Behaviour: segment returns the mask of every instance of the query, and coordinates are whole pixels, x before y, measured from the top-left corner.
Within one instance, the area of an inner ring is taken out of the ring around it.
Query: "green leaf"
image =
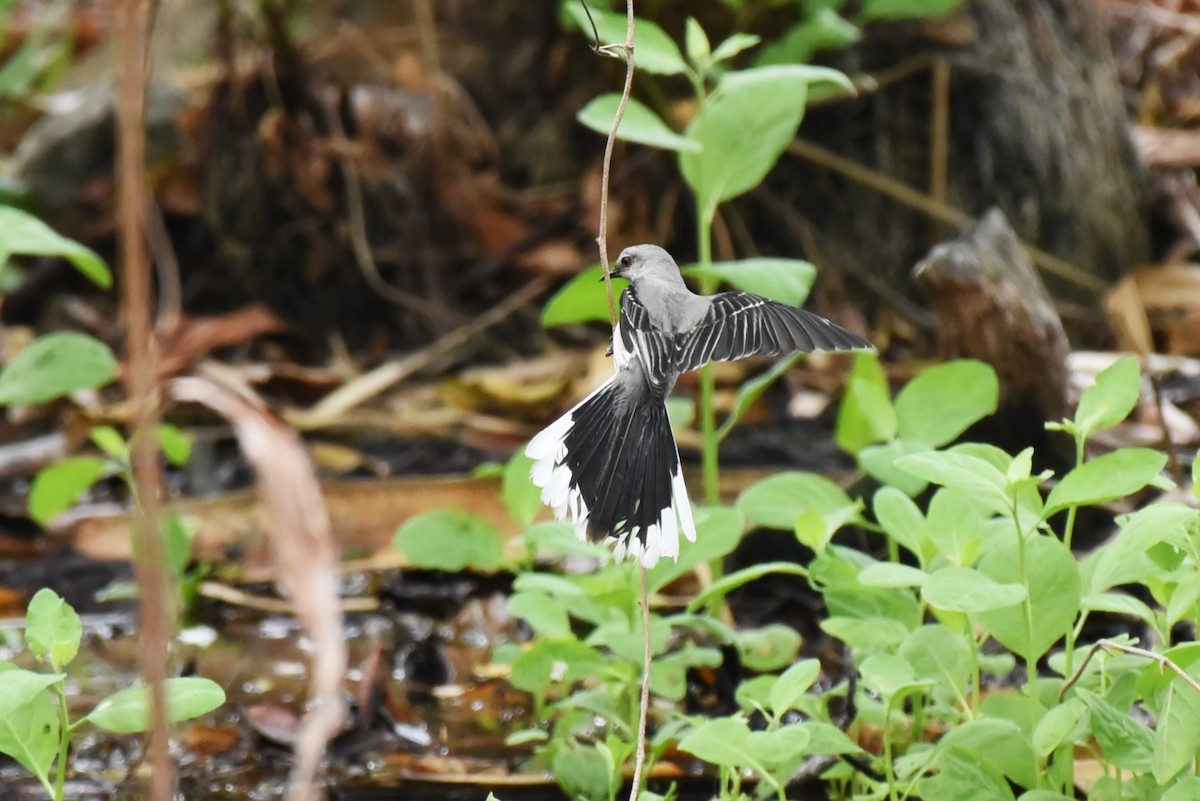
[[[794,708],[799,700],[804,696],[820,675],[821,665],[817,659],[805,659],[794,664],[784,671],[773,684],[770,690],[769,699],[771,712],[777,717]]]
[[[109,473],[109,463],[103,459],[85,456],[68,458],[39,472],[30,487],[28,500],[30,516],[41,526],[48,526],[54,517],[67,510],[90,488]]]
[[[1150,769],[1154,759],[1154,746],[1153,737],[1149,729],[1115,707],[1102,697],[1093,692],[1079,688],[1076,695],[1087,705],[1090,712],[1092,733],[1103,750],[1104,761],[1120,769],[1139,772]]]
[[[1137,360],[1131,356],[1125,356],[1113,363],[1098,375],[1094,384],[1083,391],[1074,419],[1076,427],[1082,437],[1087,438],[1098,431],[1110,428],[1123,420],[1131,413],[1137,402],[1141,388],[1140,372]]]
[[[992,718],[979,718],[952,729],[939,742],[939,749],[949,748],[976,755],[981,760],[1002,773],[1014,782],[1025,787],[1037,786],[1039,769],[1038,761],[1024,733],[1015,722]]]
[[[1028,601],[1032,606],[1033,632],[1026,629],[1026,618],[1019,605],[980,612],[976,620],[1005,647],[1026,659],[1037,659],[1044,655],[1052,644],[1067,633],[1079,612],[1081,596],[1079,572],[1074,556],[1059,540],[1036,534],[1025,542],[1025,582],[1020,574],[1017,543],[1007,543],[990,550],[980,562],[979,571],[1001,584],[1024,583],[1030,593]]]
[[[44,783],[58,754],[60,723],[55,703],[50,694],[44,691],[45,686],[28,695],[24,692],[28,687],[20,688],[5,684],[0,701],[0,753],[7,754]],[[9,671],[4,674],[4,682],[14,679],[13,673],[26,673],[26,671]],[[12,704],[7,702],[10,697],[25,697],[24,702]],[[51,677],[47,685],[63,677],[59,675]],[[44,674],[29,674],[37,677]]]
[[[79,390],[92,389],[108,384],[116,374],[116,360],[107,345],[89,336],[72,332],[59,332],[40,336],[18,353],[0,372],[0,405],[34,405],[47,402]]]
[[[566,608],[559,600],[541,592],[529,591],[514,593],[508,600],[508,609],[510,614],[526,621],[537,636],[549,639],[569,639],[573,636]]]
[[[1188,532],[1200,519],[1200,512],[1184,505],[1172,503],[1156,503],[1134,513],[1121,521],[1120,534],[1096,550],[1086,561],[1090,568],[1089,594],[1099,594],[1121,584],[1139,582],[1159,572],[1159,568],[1146,556],[1147,552],[1161,543],[1169,543],[1181,548],[1187,548]]]
[[[817,272],[812,264],[804,260],[773,258],[749,258],[741,260],[689,266],[681,271],[688,277],[707,278],[727,284],[737,289],[759,295],[778,302],[797,307],[802,305],[807,298]]]
[[[881,445],[871,445],[864,448],[857,454],[858,461],[864,471],[882,484],[893,487],[911,497],[915,497],[925,491],[928,486],[928,482],[911,474],[900,467],[898,461],[905,456],[929,452],[929,447],[921,443],[893,440]]]
[[[744,382],[739,389],[732,409],[719,428],[716,434],[718,442],[723,441],[742,417],[766,390],[780,377],[789,371],[804,354],[794,353],[780,358],[766,371]]]
[[[117,691],[99,702],[86,719],[95,725],[110,732],[121,734],[141,733],[147,731],[150,725],[150,693],[148,687],[138,686]],[[210,679],[198,677],[175,677],[167,680],[164,687],[166,699],[168,721],[173,723],[196,718],[213,710],[225,703],[225,694],[221,687]]]
[[[936,448],[949,443],[961,435],[970,425],[996,412],[999,396],[999,385],[994,369],[983,361],[965,359],[948,362],[926,370],[908,383],[897,395],[895,405],[899,438],[919,442]]]
[[[27,625],[25,635],[29,646],[34,655],[50,664],[56,670],[60,670],[69,664],[78,653],[82,636],[82,626],[79,616],[67,602],[51,589],[43,588],[34,595],[27,608]]]
[[[687,136],[700,144],[703,149],[698,153],[679,153],[680,171],[695,194],[704,221],[712,220],[718,204],[756,187],[768,173],[793,137],[802,118],[809,85],[820,80],[850,84],[841,73],[825,68],[802,66],[778,66],[751,69],[727,74],[687,128]]]
[[[192,448],[192,442],[190,438],[174,425],[163,423],[157,427],[157,436],[159,444],[167,461],[172,465],[179,467],[185,466],[190,459]]]
[[[518,522],[526,526],[530,525],[542,508],[540,490],[533,482],[531,477],[532,461],[525,453],[523,448],[517,450],[506,463],[502,478],[502,497],[509,515]]]
[[[960,490],[943,487],[937,491],[931,500],[927,514],[927,524],[930,535],[930,541],[940,555],[958,565],[971,565],[978,559],[983,541],[983,520],[980,510],[968,494]]]
[[[918,587],[925,583],[929,576],[925,571],[907,565],[888,562],[880,562],[867,568],[859,574],[859,579],[863,585],[874,587]]]
[[[701,67],[706,67],[712,54],[711,48],[708,38],[701,25],[692,17],[688,17],[686,22],[685,35],[685,48],[688,58],[694,66]]]
[[[600,265],[596,264],[586,269],[568,282],[552,296],[543,309],[542,318],[542,325],[547,328],[563,324],[587,322],[609,322],[606,290],[602,280],[603,273]],[[613,279],[613,293],[618,297],[626,284],[625,279]]]
[[[808,510],[815,510],[831,517],[838,516],[849,508],[856,518],[859,502],[853,501],[837,484],[819,475],[794,471],[775,474],[752,485],[739,496],[736,505],[751,524],[784,530],[793,529],[798,515]]]
[[[92,428],[88,433],[88,437],[104,454],[125,465],[129,462],[129,446],[125,439],[116,428],[106,425],[100,425]]]
[[[102,288],[109,288],[112,283],[111,273],[103,260],[92,250],[74,241],[61,236],[40,220],[25,212],[11,206],[0,206],[0,263],[6,262],[10,255],[60,256],[66,258],[87,278]]]
[[[667,150],[696,152],[701,149],[700,144],[670,129],[655,112],[635,99],[629,98],[617,134],[618,139]],[[609,93],[594,98],[577,115],[578,121],[586,127],[605,136],[609,134],[620,102],[621,94]]]
[[[561,743],[560,748],[555,755],[552,765],[553,773],[563,790],[569,797],[599,801],[611,798],[614,791],[612,787],[614,779],[608,761],[595,744],[587,746],[568,740]]]
[[[1200,777],[1194,776],[1183,776],[1165,792],[1158,801],[1193,801],[1200,796]],[[1074,801],[1074,799],[1067,799],[1067,801]]]
[[[921,556],[923,543],[929,540],[930,533],[925,518],[914,502],[906,495],[894,487],[886,486],[876,492],[872,502],[876,519],[887,535],[915,555]]]
[[[961,636],[941,624],[928,624],[918,628],[909,634],[898,650],[898,654],[912,666],[915,678],[932,682],[942,687],[954,697],[964,698],[967,679],[971,672],[971,651]]]
[[[875,653],[864,659],[859,668],[863,684],[887,701],[893,702],[918,685],[913,667],[907,660],[897,654]]]
[[[192,544],[200,525],[197,519],[169,512],[163,517],[164,531],[164,542],[166,553],[166,565],[170,575],[177,579],[182,578],[192,558]]]
[[[880,442],[889,442],[896,436],[897,420],[886,376],[876,354],[869,352],[855,354],[853,367],[839,412],[835,433],[835,439],[839,447],[851,454],[858,454],[868,446]]]
[[[1047,757],[1061,746],[1067,744],[1069,738],[1076,730],[1087,708],[1079,698],[1068,698],[1063,702],[1048,709],[1034,729],[1031,739],[1031,745],[1038,757],[1043,758]]]
[[[460,510],[436,510],[412,517],[398,529],[393,539],[393,546],[405,553],[416,567],[454,572],[471,567],[483,570],[493,570],[505,563],[501,534],[486,520],[476,515]]]
[[[1159,784],[1165,785],[1187,767],[1193,764],[1200,752],[1200,695],[1178,675],[1167,686],[1159,702],[1159,708],[1154,740],[1152,771]]]
[[[1011,607],[1022,602],[1026,596],[1026,588],[1018,583],[997,583],[976,569],[950,566],[933,572],[923,586],[921,594],[925,602],[938,609],[972,614]]]
[[[1008,510],[1007,480],[1004,474],[991,464],[975,456],[951,451],[926,451],[898,457],[895,462],[897,467],[923,480],[944,486],[962,490],[987,511],[1002,512]]]
[[[917,784],[917,793],[923,801],[1013,801],[1014,797],[1012,789],[1001,773],[989,763],[981,760],[979,754],[948,747],[939,747],[936,763],[938,773],[921,779]]]
[[[777,766],[800,760],[806,755],[812,732],[798,724],[790,724],[774,730],[751,732],[746,741],[746,750],[760,762],[768,766]]]
[[[692,613],[706,604],[722,599],[730,592],[747,583],[771,574],[788,574],[798,576],[808,576],[807,571],[803,566],[790,562],[781,561],[757,564],[729,573],[713,583],[694,598],[688,605],[687,610]]]
[[[804,726],[810,733],[808,751],[814,755],[833,755],[859,753],[863,753],[863,749],[841,730],[832,724],[817,720],[806,720],[797,725]]]
[[[738,510],[725,507],[701,507],[696,509],[694,514],[697,536],[697,541],[682,548],[679,560],[660,560],[656,566],[647,571],[647,585],[651,593],[657,592],[680,577],[689,573],[701,564],[707,564],[723,558],[733,552],[741,540],[745,529],[745,518]]]
[[[687,66],[676,44],[657,24],[644,19],[635,19],[634,58],[637,69],[650,73],[666,75],[680,74],[686,71]],[[591,15],[601,45],[622,44],[626,41],[627,27],[627,14],[597,8],[589,4]],[[578,3],[567,3],[564,7],[580,31],[590,40],[593,34],[592,22],[588,21],[587,11]]]
[[[756,62],[758,67],[778,64],[810,63],[815,54],[822,50],[843,49],[861,39],[861,32],[858,27],[841,16],[832,8],[825,7],[818,10],[807,18],[789,28],[781,37],[764,45]]]
[[[1045,516],[1048,517],[1071,506],[1084,506],[1102,503],[1131,494],[1143,488],[1160,474],[1167,461],[1166,454],[1146,448],[1123,448],[1088,461],[1070,471],[1050,493],[1046,501]]]
[[[736,768],[757,767],[757,761],[746,746],[751,733],[744,720],[738,716],[711,718],[694,727],[680,742],[678,748],[712,765]]]
[[[754,47],[761,41],[760,37],[752,34],[742,33],[734,33],[715,48],[712,53],[712,62],[722,62],[730,59],[747,49]]]
[[[872,617],[860,618],[832,616],[820,621],[819,625],[823,632],[853,648],[868,650],[886,650],[898,646],[908,634],[909,630],[902,622],[886,617]]]
[[[564,640],[540,640],[520,655],[512,665],[510,683],[517,689],[532,693],[542,693],[557,680],[569,683],[584,677],[605,665],[609,659],[590,646],[573,638]]]
[[[963,0],[863,0],[860,21],[867,22],[888,19],[897,19],[935,17],[942,16],[957,8]]]
[[[63,680],[66,675],[59,673],[39,673],[17,668],[10,668],[2,671],[3,681],[0,685],[0,720],[4,720],[15,714],[16,709],[36,698],[52,685]]]
[[[794,661],[802,643],[802,638],[793,628],[780,624],[769,624],[760,628],[739,630],[736,634],[736,642],[744,667],[759,672],[769,672],[777,670]]]

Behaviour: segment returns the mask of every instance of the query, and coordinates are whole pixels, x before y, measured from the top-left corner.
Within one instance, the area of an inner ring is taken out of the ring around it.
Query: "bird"
[[[630,281],[620,300],[621,317],[614,329],[610,352],[614,359],[614,375],[536,436],[526,446],[525,453],[532,462],[530,477],[559,521],[570,517],[578,537],[610,544],[617,561],[630,556],[649,569],[664,558],[679,559],[679,534],[694,543],[695,523],[665,402],[681,374],[714,361],[734,360],[754,355],[772,356],[795,351],[872,349],[865,339],[811,312],[743,291],[729,291],[707,296],[689,290],[673,257],[659,245],[639,244],[622,250],[610,275]]]

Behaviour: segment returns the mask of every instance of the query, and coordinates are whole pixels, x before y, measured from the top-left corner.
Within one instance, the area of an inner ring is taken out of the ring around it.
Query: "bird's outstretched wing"
[[[752,355],[770,356],[797,351],[870,349],[872,345],[864,339],[819,316],[798,308],[776,302],[750,293],[735,291],[714,295],[708,312],[698,325],[675,345],[674,366],[680,371],[697,369],[710,361],[734,360]]]
[[[624,357],[637,356],[653,394],[661,398],[673,383],[680,371],[674,366],[674,357],[687,335],[670,335],[654,325],[647,310],[631,285],[621,296],[621,319],[618,325],[617,337],[620,341],[614,341],[614,351],[619,369]]]

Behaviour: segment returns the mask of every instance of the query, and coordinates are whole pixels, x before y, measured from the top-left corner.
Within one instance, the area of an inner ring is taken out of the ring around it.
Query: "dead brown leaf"
[[[265,306],[256,304],[228,314],[212,317],[182,317],[177,327],[166,338],[162,344],[159,362],[159,377],[163,379],[182,374],[214,350],[240,343],[259,335],[284,331],[287,327],[285,323]]]
[[[279,589],[291,599],[296,613],[312,642],[312,663],[309,679],[309,705],[294,747],[295,759],[286,796],[291,801],[314,797],[317,772],[328,741],[338,732],[345,718],[345,708],[339,692],[348,661],[339,602],[339,550],[316,476],[299,435],[266,409],[265,405],[245,387],[229,388],[206,378],[189,377],[173,380],[170,393],[177,401],[201,403],[230,420],[246,458],[254,467],[268,525],[270,549]]]

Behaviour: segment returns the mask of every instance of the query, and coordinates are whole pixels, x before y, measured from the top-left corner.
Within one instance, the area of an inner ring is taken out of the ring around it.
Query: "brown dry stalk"
[[[165,690],[171,622],[165,567],[165,550],[158,524],[160,488],[162,484],[155,433],[158,417],[155,355],[150,305],[151,286],[146,239],[145,96],[147,79],[148,1],[126,0],[121,4],[118,30],[120,64],[117,128],[118,150],[118,204],[122,308],[126,329],[127,391],[134,408],[131,462],[137,496],[141,543],[136,564],[140,598],[139,655],[142,674],[151,692],[151,722],[146,753],[150,771],[148,797],[153,801],[169,801],[174,797],[175,775],[169,751]]]

